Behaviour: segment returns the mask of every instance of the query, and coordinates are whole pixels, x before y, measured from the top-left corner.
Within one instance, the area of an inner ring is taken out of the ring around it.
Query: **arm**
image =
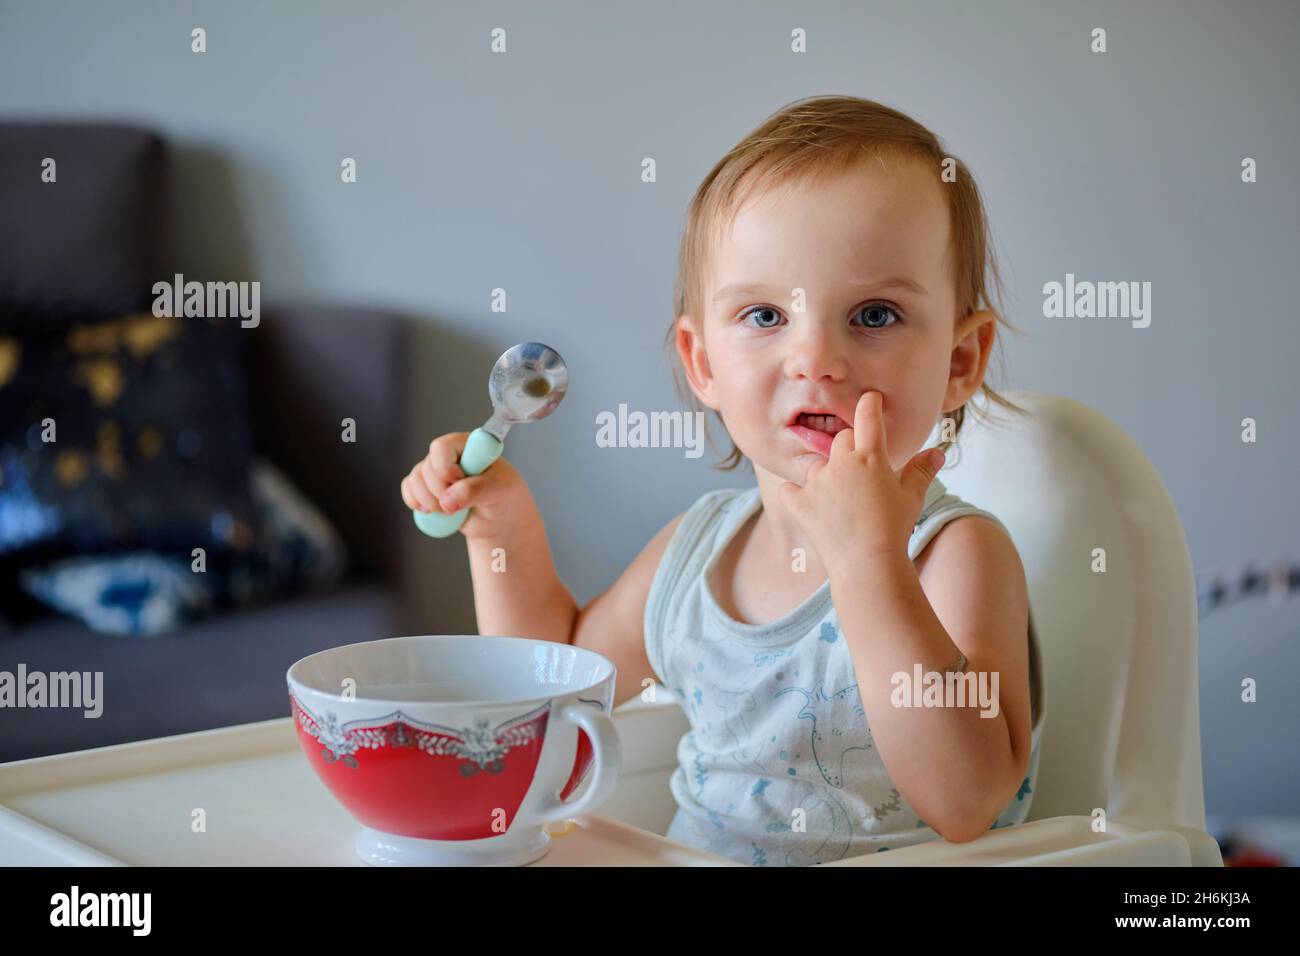
[[[877,747],[891,777],[925,823],[953,843],[981,837],[1013,797],[1027,770],[1030,746],[1027,634],[1028,598],[1023,568],[1011,539],[991,521],[956,519],[939,532],[914,565],[907,555],[881,560],[865,571],[862,562],[830,568],[831,589]],[[911,679],[918,662],[923,672],[941,671],[962,653],[967,657],[967,670],[997,677],[997,717],[983,717],[978,702],[965,707],[897,707],[891,702],[893,674],[903,672]]]
[[[570,643],[577,609],[574,599],[557,574],[541,517],[534,509],[534,516],[511,526],[496,538],[466,538],[474,595],[476,617],[479,633],[486,636],[515,636],[565,643]]]
[[[525,523],[508,539],[467,539],[480,634],[529,637],[565,643],[592,650],[611,660],[617,669],[615,707],[641,693],[643,678],[656,679],[645,653],[643,621],[648,592],[664,550],[683,515],[678,515],[656,534],[613,585],[580,610],[556,573],[541,520]]]
[[[601,654],[611,660],[617,668],[615,707],[643,692],[642,681],[647,678],[658,681],[647,658],[643,622],[648,593],[664,551],[682,517],[678,515],[656,534],[611,587],[597,597],[578,614],[572,644]]]

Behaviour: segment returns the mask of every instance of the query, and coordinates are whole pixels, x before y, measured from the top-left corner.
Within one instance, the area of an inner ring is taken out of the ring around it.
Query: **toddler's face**
[[[898,471],[920,448],[943,411],[956,408],[980,387],[993,333],[993,314],[981,311],[957,323],[947,207],[937,176],[913,162],[892,160],[888,170],[873,162],[824,182],[791,184],[759,197],[740,210],[730,231],[711,252],[704,290],[703,342],[690,322],[677,340],[693,389],[704,403],[719,412],[736,446],[759,468],[801,485],[816,456],[829,454],[829,436],[813,437],[790,425],[795,412],[805,405],[832,411],[851,427],[858,400],[867,390],[881,391],[890,465]],[[802,312],[795,293],[803,289]]]

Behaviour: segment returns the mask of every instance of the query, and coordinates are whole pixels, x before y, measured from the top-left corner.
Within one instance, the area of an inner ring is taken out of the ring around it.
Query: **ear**
[[[954,336],[954,345],[951,355],[949,380],[942,408],[945,412],[960,407],[980,389],[992,351],[996,330],[996,316],[990,311],[984,310],[971,313],[958,321]]]
[[[717,411],[717,404],[714,398],[714,382],[705,347],[704,337],[697,327],[694,319],[688,313],[677,316],[675,324],[675,344],[690,386],[697,398],[708,408]]]

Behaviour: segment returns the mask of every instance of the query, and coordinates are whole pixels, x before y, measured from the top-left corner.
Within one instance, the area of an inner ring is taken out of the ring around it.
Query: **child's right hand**
[[[454,513],[465,507],[472,509],[458,530],[469,539],[500,539],[524,524],[540,517],[527,484],[506,458],[500,457],[480,475],[466,477],[458,462],[469,436],[469,432],[456,432],[440,436],[431,442],[428,455],[416,464],[401,483],[402,497],[407,506],[414,510],[437,513]]]

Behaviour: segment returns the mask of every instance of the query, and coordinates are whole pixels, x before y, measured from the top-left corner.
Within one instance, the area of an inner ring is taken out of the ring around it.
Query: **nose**
[[[787,338],[789,345],[785,364],[787,373],[791,377],[802,377],[816,381],[825,378],[836,380],[843,379],[847,372],[847,361],[839,330],[831,322],[821,322],[805,314],[803,322],[797,324],[795,333]]]

